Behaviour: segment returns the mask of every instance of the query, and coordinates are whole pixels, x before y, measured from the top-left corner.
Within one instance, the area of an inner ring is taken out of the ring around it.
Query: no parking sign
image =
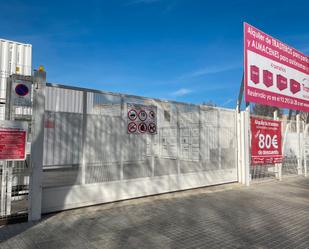
[[[15,77],[12,81],[11,96],[11,102],[13,106],[31,106],[31,95],[32,83],[30,80],[24,79],[15,79]]]

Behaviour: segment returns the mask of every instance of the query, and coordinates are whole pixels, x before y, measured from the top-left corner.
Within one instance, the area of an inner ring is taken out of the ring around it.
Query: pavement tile
[[[249,248],[255,249],[278,248],[309,248],[309,179],[296,177],[287,179],[281,182],[276,181],[254,184],[248,188],[244,187],[230,188],[223,191],[210,191],[206,193],[199,190],[190,190],[190,194],[178,193],[172,194],[170,199],[166,196],[115,203],[109,209],[107,205],[91,207],[44,216],[41,222],[10,225],[0,228],[0,249],[62,249],[98,249],[143,248],[147,249],[158,248],[163,249],[210,248]]]

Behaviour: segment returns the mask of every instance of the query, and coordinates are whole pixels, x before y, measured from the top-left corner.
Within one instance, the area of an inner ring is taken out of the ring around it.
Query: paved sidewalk
[[[301,178],[290,178],[280,182],[268,182],[256,184],[248,188],[237,185],[226,185],[165,195],[86,208],[59,213],[47,216],[39,223],[26,223],[8,226],[0,228],[0,248],[20,249],[25,248],[29,249],[70,248],[74,249],[115,248],[144,248],[148,249],[153,248],[244,248],[309,248],[309,179]]]

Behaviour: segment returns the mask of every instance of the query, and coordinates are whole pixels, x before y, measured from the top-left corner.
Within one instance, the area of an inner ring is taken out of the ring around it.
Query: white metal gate
[[[180,190],[237,181],[237,166],[236,111],[230,110],[172,102],[163,101],[152,99],[63,86],[47,84],[46,91],[44,131],[44,147],[42,213],[107,202]],[[127,114],[126,107],[127,103],[133,103],[147,105],[155,105],[157,109],[158,135],[145,135],[127,134],[126,118]]]
[[[302,121],[291,120],[282,122],[283,128],[283,151],[284,155],[282,167],[282,172],[283,176],[294,175],[300,175],[304,173],[303,166],[304,166],[303,161],[303,155],[304,137],[305,123]]]

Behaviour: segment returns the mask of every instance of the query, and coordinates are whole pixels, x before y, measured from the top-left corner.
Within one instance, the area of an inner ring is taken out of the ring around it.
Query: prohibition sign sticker
[[[128,118],[133,121],[137,118],[137,114],[136,110],[132,109],[129,111],[128,112]]]
[[[155,123],[151,123],[148,125],[148,129],[149,133],[153,134],[156,133],[157,127],[156,129],[156,124]]]
[[[147,115],[146,111],[142,110],[141,110],[138,115],[140,120],[143,121],[145,121],[147,119]]]
[[[133,122],[130,122],[128,125],[128,132],[131,133],[135,133],[137,129],[137,124]]]
[[[145,133],[147,131],[147,127],[146,123],[143,123],[143,122],[139,124],[138,129],[140,133]]]
[[[150,111],[149,113],[149,117],[152,119],[155,119],[155,112],[154,111]]]
[[[28,86],[27,86],[24,84],[18,84],[15,88],[15,93],[19,96],[25,96],[29,93],[29,89]]]

